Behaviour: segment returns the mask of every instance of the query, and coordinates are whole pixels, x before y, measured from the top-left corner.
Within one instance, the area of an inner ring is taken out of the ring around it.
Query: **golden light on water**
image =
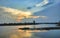
[[[18,38],[18,36],[14,34],[13,35],[12,34],[10,38]]]
[[[25,27],[32,28],[32,26],[28,26],[30,25],[26,26],[19,26],[15,27],[18,29],[16,30],[14,30],[12,34],[11,32],[10,38],[31,38],[33,36],[33,32],[48,32],[45,30],[21,30],[17,28],[24,28]]]
[[[21,36],[27,38],[28,36],[28,38],[32,36],[32,33],[28,32],[30,31],[21,30],[17,30],[20,32]]]
[[[13,31],[13,32],[10,36],[10,38],[30,38],[32,35],[32,33],[27,30],[20,30],[16,29],[18,30]],[[21,27],[19,26],[17,26],[17,28]],[[21,28],[23,27],[22,25]],[[27,25],[27,27],[28,27],[28,26]]]
[[[32,35],[33,34],[27,31],[19,30],[18,29],[18,34],[13,34],[9,37],[12,38],[30,38]]]

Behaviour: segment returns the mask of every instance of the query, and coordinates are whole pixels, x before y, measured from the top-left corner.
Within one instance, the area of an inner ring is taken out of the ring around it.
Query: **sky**
[[[60,14],[59,16],[60,12],[60,0],[0,0],[0,23],[10,23],[14,22],[12,23],[19,22],[32,22],[34,20],[37,22],[56,22],[60,21]]]

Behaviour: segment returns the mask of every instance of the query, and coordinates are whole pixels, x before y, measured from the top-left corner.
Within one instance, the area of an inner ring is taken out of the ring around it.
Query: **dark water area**
[[[27,30],[28,31],[24,30],[20,30],[17,28],[21,28],[26,26],[0,26],[0,38],[60,38],[60,30],[55,30],[43,31],[42,33],[41,29],[38,33],[37,31],[35,32],[30,32]],[[35,25],[36,28],[41,27],[56,27],[56,25]],[[33,25],[28,25],[26,27],[34,28],[33,27],[35,26]]]

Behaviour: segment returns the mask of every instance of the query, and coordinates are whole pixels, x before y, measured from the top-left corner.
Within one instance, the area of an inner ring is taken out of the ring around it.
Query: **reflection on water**
[[[1,26],[0,29],[0,38],[30,38],[32,35],[32,33],[30,31],[26,30],[21,30],[17,29],[22,27],[18,26]],[[5,36],[6,37],[4,37],[4,36]]]
[[[10,38],[31,38],[32,34],[33,36],[33,32],[40,32],[42,31],[40,31],[36,30],[15,30],[12,34],[11,32]],[[31,26],[15,26],[18,28],[28,27],[31,28]],[[46,32],[44,31],[46,30],[43,31],[42,32]],[[14,32],[15,32],[15,33],[14,34]]]
[[[11,34],[10,37],[11,38],[30,38],[32,34],[33,33],[31,33],[27,31],[18,30],[17,32]]]
[[[52,30],[48,31],[44,30],[45,31],[40,30],[42,31],[32,30],[33,31],[29,30],[20,30],[17,28],[21,28],[26,26],[0,26],[0,38],[47,38],[51,37],[52,38],[56,38],[60,37],[60,30]],[[40,26],[41,27],[52,27],[54,26],[55,28],[54,24],[53,26],[52,25],[48,26],[49,25],[43,25],[45,26]],[[31,27],[29,28],[35,27],[33,26],[27,26],[25,27]],[[38,27],[40,27],[38,26],[36,26],[35,25],[36,29]]]

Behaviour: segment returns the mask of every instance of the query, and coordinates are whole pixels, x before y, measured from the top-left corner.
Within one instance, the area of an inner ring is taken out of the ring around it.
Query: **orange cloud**
[[[4,11],[5,12],[9,13],[13,15],[15,17],[16,21],[20,21],[26,18],[46,18],[46,16],[33,16],[33,13],[29,11],[24,11],[16,9],[4,7],[1,7]]]

